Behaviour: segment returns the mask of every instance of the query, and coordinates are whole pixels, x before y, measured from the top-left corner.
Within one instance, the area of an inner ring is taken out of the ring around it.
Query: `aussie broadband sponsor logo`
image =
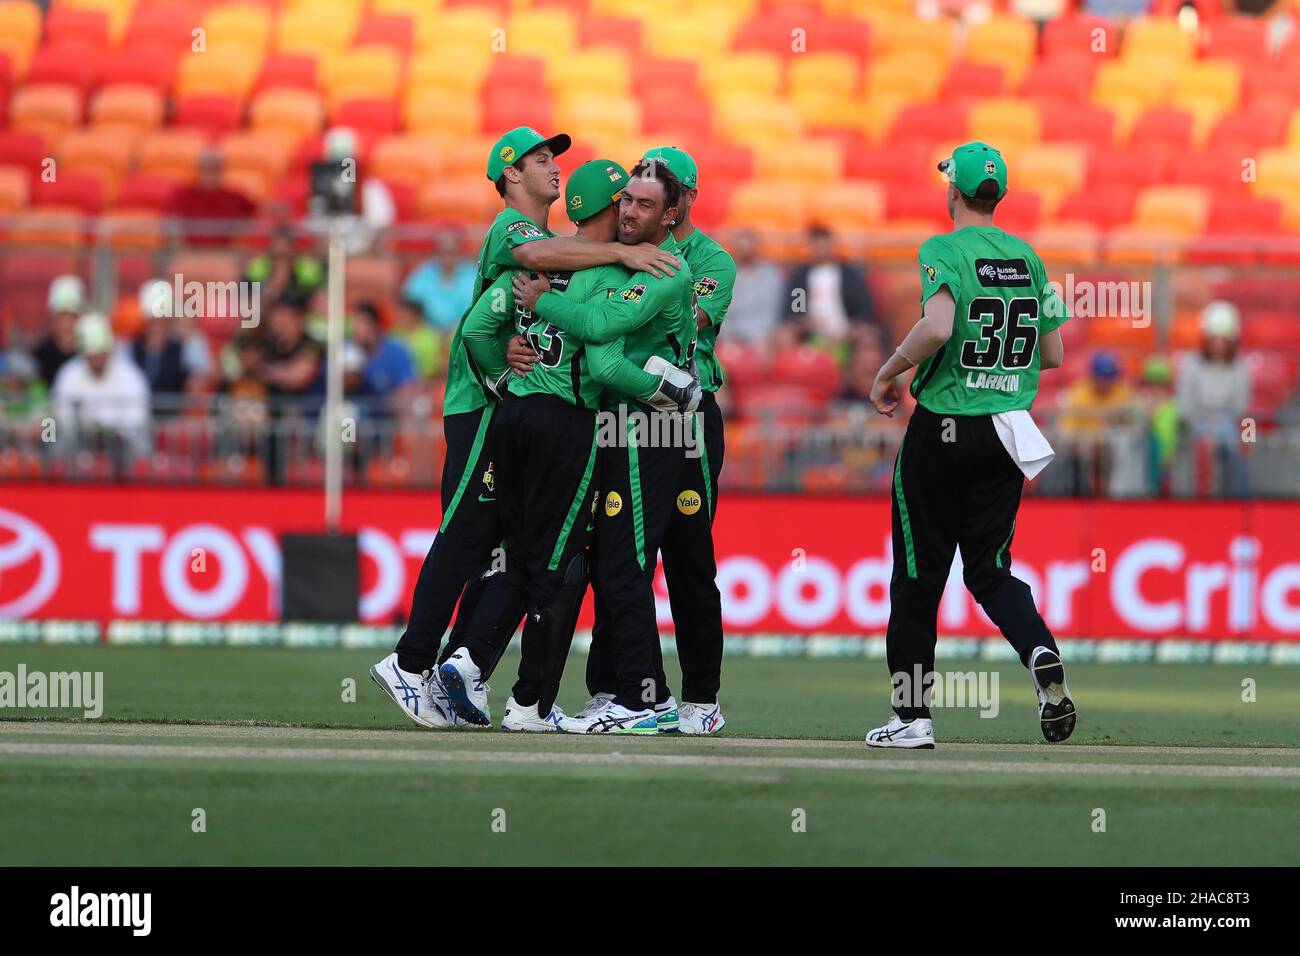
[[[699,458],[701,453],[696,437],[693,415],[659,411],[629,410],[626,404],[620,403],[616,410],[603,410],[597,413],[597,446],[603,448],[622,448],[633,446],[640,448],[684,448],[686,458]]]
[[[988,389],[1011,393],[1017,393],[1020,388],[1020,374],[991,374],[968,371],[965,386],[974,389]]]
[[[74,884],[68,893],[56,893],[51,898],[50,925],[54,927],[75,928],[79,927],[98,928],[119,927],[131,929],[134,936],[148,936],[151,931],[151,893],[103,893],[83,892]]]
[[[1032,276],[1024,259],[982,259],[976,259],[976,271],[981,287],[1029,287],[1032,282]]]
[[[0,671],[0,711],[8,709],[80,709],[86,719],[97,719],[103,714],[103,672],[54,672],[28,671],[25,664],[19,664],[16,672]]]

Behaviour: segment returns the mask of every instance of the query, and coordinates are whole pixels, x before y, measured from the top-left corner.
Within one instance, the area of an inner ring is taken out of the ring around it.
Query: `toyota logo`
[[[11,511],[0,509],[0,619],[21,618],[31,614],[43,606],[56,591],[60,577],[60,556],[55,543],[43,528],[26,517]],[[27,564],[35,558],[39,563],[39,571],[33,584],[20,596],[9,598],[3,585],[7,574]]]

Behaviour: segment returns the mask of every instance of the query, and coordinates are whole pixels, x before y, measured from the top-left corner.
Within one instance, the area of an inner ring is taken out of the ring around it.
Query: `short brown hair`
[[[641,177],[654,179],[662,183],[666,202],[664,209],[674,208],[679,205],[684,189],[682,183],[663,161],[659,159],[643,159],[629,172],[629,178]],[[649,176],[645,175],[647,170],[650,170]]]
[[[1000,200],[998,183],[992,179],[986,179],[979,186],[974,197],[962,194],[962,200],[970,211],[983,215],[992,215]]]

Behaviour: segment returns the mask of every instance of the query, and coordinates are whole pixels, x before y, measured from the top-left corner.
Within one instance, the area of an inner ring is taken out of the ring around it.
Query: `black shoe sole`
[[[1075,707],[1070,698],[1066,697],[1058,704],[1046,704],[1042,706],[1040,714],[1040,727],[1044,737],[1049,742],[1054,743],[1063,742],[1071,736],[1075,727],[1077,717]]]
[[[1065,680],[1063,666],[1059,657],[1056,653],[1049,650],[1039,655],[1035,664],[1033,676],[1036,683],[1041,687],[1045,688],[1053,684],[1063,684]]]

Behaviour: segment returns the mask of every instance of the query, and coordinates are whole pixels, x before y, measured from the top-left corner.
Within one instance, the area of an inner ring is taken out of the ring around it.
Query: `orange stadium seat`
[[[767,236],[778,233],[803,233],[810,223],[806,193],[801,185],[783,182],[754,179],[736,186],[732,194],[728,220],[732,227],[744,226]]]
[[[477,99],[445,97],[439,90],[413,89],[408,92],[403,109],[403,117],[406,128],[409,132],[439,132],[450,136],[477,134],[484,125],[482,107]]]
[[[578,35],[575,16],[571,11],[559,8],[542,8],[514,9],[506,25],[510,49],[515,52],[551,60],[568,56],[577,47]]]
[[[999,147],[1005,153],[1009,153],[1017,145],[1039,141],[1042,124],[1037,104],[1009,97],[997,97],[975,101],[971,104],[967,117],[967,138],[987,141]]]
[[[14,246],[79,248],[86,243],[86,221],[81,211],[74,207],[62,207],[50,206],[42,209],[35,209],[14,215],[8,225],[7,240]]]
[[[8,215],[23,210],[28,206],[30,194],[30,175],[24,167],[0,164],[0,215]]]
[[[396,182],[416,187],[421,187],[437,178],[442,170],[440,141],[434,138],[405,135],[395,135],[382,138],[375,145],[369,159],[369,169],[372,174],[388,182]]]
[[[884,221],[886,210],[885,187],[878,183],[870,182],[846,182],[825,184],[812,191],[810,196],[809,213],[810,219],[827,227],[837,233],[853,233],[874,227]]]
[[[201,27],[205,32],[205,43],[208,51],[222,52],[231,49],[242,51],[260,59],[265,56],[269,45],[271,32],[271,11],[264,6],[250,3],[231,3],[211,8],[201,20]]]
[[[99,233],[111,248],[118,251],[131,250],[151,250],[163,248],[165,241],[164,221],[162,216],[153,210],[120,208],[107,212],[99,221]]]
[[[414,46],[415,38],[415,22],[409,14],[391,14],[373,13],[363,18],[354,39],[355,45],[360,48],[373,47],[384,47],[403,60],[409,56]]]
[[[401,62],[387,47],[369,47],[350,50],[340,55],[331,65],[323,81],[329,98],[334,102],[352,98],[392,98],[397,95],[401,76]]]
[[[419,200],[421,215],[437,221],[455,223],[481,223],[495,214],[499,207],[499,198],[485,176],[465,176],[435,180],[422,189]]]
[[[298,135],[292,131],[267,129],[234,132],[223,138],[219,145],[226,171],[243,169],[256,171],[269,181],[280,175],[287,169],[292,158]]]
[[[194,129],[166,129],[147,134],[141,141],[137,156],[137,168],[140,173],[187,183],[192,181],[196,175],[199,156],[207,145],[207,137],[202,131]]]
[[[164,102],[160,92],[150,87],[124,83],[102,87],[93,97],[89,108],[90,122],[96,126],[128,127],[138,130],[150,129],[161,125],[164,112]]]
[[[769,52],[753,50],[743,52],[721,59],[704,63],[701,69],[701,84],[708,95],[714,99],[738,93],[775,97],[782,84],[782,60]]]
[[[194,52],[184,55],[180,61],[175,87],[176,95],[182,97],[205,95],[229,96],[242,99],[250,90],[261,64],[258,55],[242,49],[216,49],[205,52]]]
[[[622,96],[630,95],[631,77],[625,56],[616,49],[598,49],[572,53],[557,63],[552,63],[548,70],[550,89],[560,99],[568,95],[595,91]]]
[[[74,87],[62,84],[34,84],[22,86],[15,91],[10,101],[9,114],[9,125],[13,130],[36,132],[55,139],[66,129],[81,124],[83,101],[80,92]]]
[[[289,131],[299,136],[308,136],[320,130],[323,119],[324,109],[320,96],[312,91],[285,88],[270,90],[256,95],[250,103],[249,111],[250,127],[254,129],[279,129]]]
[[[1144,17],[1130,21],[1124,33],[1121,54],[1126,59],[1155,58],[1182,61],[1190,59],[1196,54],[1196,36],[1182,27],[1175,18],[1153,17]]]
[[[0,3],[0,52],[7,53],[13,58],[16,73],[20,78],[26,71],[27,65],[39,42],[42,30],[41,8],[28,0]]]
[[[1133,221],[1135,225],[1168,232],[1197,233],[1203,231],[1209,215],[1209,196],[1206,190],[1195,186],[1173,185],[1153,185],[1139,192],[1135,205]]]
[[[138,133],[127,129],[91,127],[70,131],[62,137],[58,144],[57,157],[61,175],[68,170],[88,172],[100,179],[109,198],[115,193],[116,185],[133,163]]]

